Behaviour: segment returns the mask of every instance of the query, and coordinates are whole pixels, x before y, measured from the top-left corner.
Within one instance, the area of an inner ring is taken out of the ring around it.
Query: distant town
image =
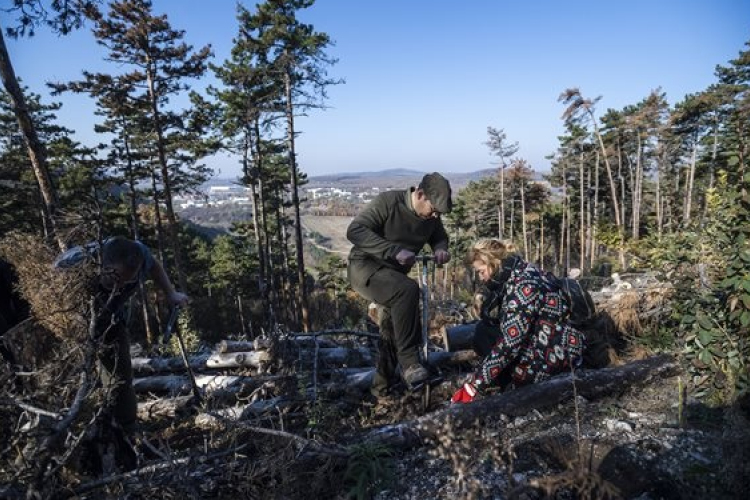
[[[174,204],[182,210],[194,208],[220,207],[227,205],[251,206],[250,189],[244,186],[232,184],[207,186],[206,191],[192,194],[185,194],[174,196]],[[330,186],[326,187],[303,188],[303,197],[308,201],[331,199],[337,199],[354,203],[366,203],[376,196],[382,191],[379,187],[373,187],[359,191],[355,191]]]

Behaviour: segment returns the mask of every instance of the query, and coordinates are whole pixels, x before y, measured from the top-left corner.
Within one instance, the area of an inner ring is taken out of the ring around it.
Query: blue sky
[[[519,155],[539,172],[550,168],[544,157],[554,152],[563,127],[560,117],[564,108],[556,99],[564,89],[578,86],[586,97],[602,96],[598,113],[636,103],[660,86],[671,104],[714,83],[714,67],[737,57],[750,37],[750,1],[746,0],[594,0],[456,1],[434,0],[319,0],[299,16],[336,41],[328,52],[340,61],[328,71],[330,76],[344,78],[347,83],[329,88],[328,110],[312,112],[296,122],[301,133],[297,146],[300,168],[309,175],[402,168],[425,171],[466,172],[492,167],[494,162],[485,145],[487,126],[504,129],[509,140],[520,143]],[[78,79],[83,69],[116,72],[102,61],[102,53],[86,28],[65,38],[41,30],[33,39],[6,40],[17,74],[33,91],[48,96],[44,82]],[[211,43],[218,64],[228,56],[236,29],[234,0],[154,0],[154,13],[167,13],[173,28],[186,30],[186,41],[196,47]],[[55,98],[65,104],[59,115],[62,124],[77,131],[78,140],[93,145],[94,106],[86,97]],[[223,177],[236,176],[240,170],[234,158],[218,157],[206,161]],[[192,85],[198,90],[211,81],[208,77]],[[0,13],[0,25],[8,25],[8,13]]]

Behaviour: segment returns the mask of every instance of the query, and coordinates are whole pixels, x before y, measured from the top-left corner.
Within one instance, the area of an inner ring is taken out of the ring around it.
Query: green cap
[[[451,189],[450,184],[447,179],[437,172],[433,172],[424,176],[419,186],[424,192],[427,198],[431,203],[435,209],[441,213],[449,213],[452,209]]]

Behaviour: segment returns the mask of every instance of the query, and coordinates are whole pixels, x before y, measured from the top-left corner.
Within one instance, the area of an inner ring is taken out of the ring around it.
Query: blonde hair
[[[467,253],[465,261],[469,267],[476,261],[480,261],[489,267],[493,275],[502,265],[503,260],[516,252],[516,247],[512,243],[493,238],[487,238],[479,240],[473,244]]]

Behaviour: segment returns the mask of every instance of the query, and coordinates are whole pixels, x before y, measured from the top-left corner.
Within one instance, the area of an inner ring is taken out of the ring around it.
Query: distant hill
[[[374,187],[381,189],[395,189],[416,186],[427,172],[417,170],[401,168],[394,168],[377,171],[355,172],[346,172],[308,177],[305,188],[326,187],[333,187],[358,191],[363,188],[368,189]],[[497,168],[489,168],[470,172],[441,172],[450,182],[455,193],[472,181],[477,181],[483,178],[497,176]],[[213,185],[228,185],[237,183],[237,179],[225,179],[213,178],[204,185],[204,190]],[[542,173],[535,171],[534,179],[542,179]]]
[[[400,188],[411,186],[416,186],[427,172],[400,168],[378,171],[356,172],[346,172],[342,173],[308,177],[308,183],[306,187],[311,188],[322,186],[333,186],[341,188],[377,187],[381,189]],[[477,171],[464,173],[448,172],[441,172],[450,182],[455,192],[471,182],[486,177],[496,175],[496,169],[486,169]]]

